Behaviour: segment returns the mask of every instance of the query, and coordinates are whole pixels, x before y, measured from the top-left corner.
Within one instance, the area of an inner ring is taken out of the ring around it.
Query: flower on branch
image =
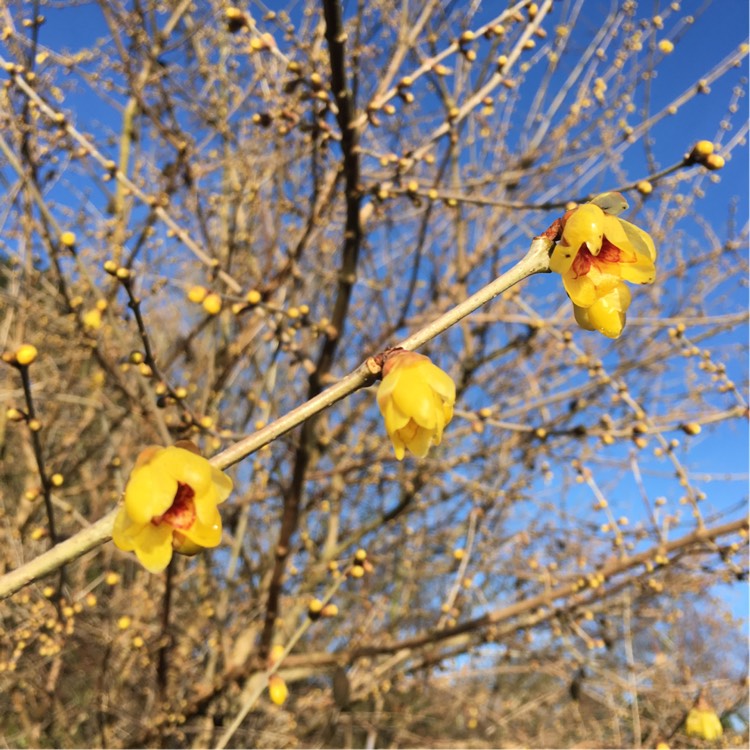
[[[392,442],[397,460],[403,460],[406,447],[417,457],[424,457],[432,444],[440,444],[444,428],[451,421],[455,399],[455,385],[452,379],[425,356],[405,350],[395,350],[387,356],[383,369],[383,379],[378,389],[377,399],[387,432]]]
[[[288,696],[288,688],[284,680],[279,675],[275,674],[269,678],[268,685],[269,694],[271,701],[275,704],[280,706],[284,704]]]
[[[639,228],[615,215],[628,207],[620,194],[608,193],[563,215],[562,235],[550,257],[550,269],[562,276],[564,287],[574,306],[575,319],[583,329],[598,331],[611,338],[618,338],[625,325],[626,313],[631,301],[630,289],[623,283],[651,284],[655,278],[656,250],[651,236]]]
[[[689,736],[698,737],[708,741],[712,741],[719,738],[723,735],[723,728],[720,719],[705,698],[700,696],[695,704],[689,711],[685,721],[685,733]]]
[[[123,551],[134,551],[141,564],[152,573],[163,571],[170,562],[173,551],[188,555],[195,554],[204,548],[217,547],[221,540],[222,524],[217,506],[229,496],[233,487],[232,480],[202,457],[191,443],[183,442],[178,445],[168,447],[150,446],[139,454],[125,489],[124,503],[116,517],[113,530],[113,542]]]

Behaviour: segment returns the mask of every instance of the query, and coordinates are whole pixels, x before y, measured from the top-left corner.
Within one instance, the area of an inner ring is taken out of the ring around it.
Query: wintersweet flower
[[[417,457],[425,457],[431,445],[440,445],[444,428],[452,418],[456,392],[453,380],[443,371],[432,363],[428,357],[410,351],[396,350],[387,357],[383,369],[383,378],[377,393],[377,401],[398,460],[403,460],[406,447]]]
[[[183,441],[177,445],[168,447],[150,446],[139,454],[125,489],[124,503],[116,517],[113,530],[113,542],[123,551],[134,551],[141,564],[152,573],[160,572],[167,567],[174,551],[188,555],[195,554],[203,548],[217,547],[220,542],[222,530],[221,518],[217,506],[229,496],[233,487],[232,480],[202,457],[191,443]]]
[[[712,741],[719,738],[723,735],[723,728],[720,719],[708,703],[703,697],[699,697],[696,705],[691,708],[685,720],[685,733],[689,736],[698,737],[708,741]]]
[[[615,216],[627,208],[627,204],[618,193],[607,193],[565,214],[561,239],[553,250],[550,260],[550,269],[562,275],[564,287],[574,306],[575,319],[583,329],[598,331],[611,338],[619,337],[625,324],[626,313],[631,301],[631,294],[624,282],[647,284],[654,282],[656,252],[652,237],[638,227]]]
[[[288,689],[284,680],[279,675],[275,674],[269,678],[268,685],[269,695],[272,702],[277,705],[281,706],[286,700],[288,696]]]

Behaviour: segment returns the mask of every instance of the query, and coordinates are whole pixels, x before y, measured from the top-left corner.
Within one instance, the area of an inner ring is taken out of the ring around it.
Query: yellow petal
[[[598,300],[588,308],[584,308],[574,305],[574,315],[577,322],[581,327],[587,330],[597,331],[611,338],[618,338],[622,332],[626,319],[626,311],[630,303],[631,296],[628,287],[624,284],[620,284],[616,289]]]
[[[630,282],[640,284],[650,284],[655,280],[656,274],[656,270],[653,261],[639,254],[638,259],[635,263],[624,263],[620,265],[620,273],[623,279]]]
[[[139,561],[149,572],[156,573],[163,571],[170,562],[172,555],[172,528],[164,524],[159,525],[147,524],[133,540],[135,553]]]
[[[693,707],[689,712],[685,724],[685,731],[687,735],[699,737],[710,742],[723,736],[723,728],[720,720],[714,711],[710,710]]]
[[[415,456],[422,458],[426,456],[432,443],[433,431],[418,426],[410,439],[406,441],[406,445]],[[403,431],[401,431],[400,435],[403,435]]]
[[[158,463],[153,461],[143,466],[134,468],[127,483],[125,491],[125,505],[128,516],[135,522],[143,524],[147,523],[153,518],[166,512],[172,504],[177,490],[177,481],[160,469]]]
[[[197,495],[204,493],[211,484],[212,468],[207,459],[186,449],[170,445],[158,459],[158,467],[160,471],[170,476],[176,481],[190,486]],[[154,471],[158,468],[154,464]]]
[[[579,249],[566,244],[564,246],[561,240],[554,249],[550,258],[550,269],[554,272],[563,275],[567,274],[571,267]]]
[[[456,393],[455,383],[449,375],[434,364],[430,363],[429,373],[428,378],[431,388],[440,396],[442,400],[450,403],[451,405],[455,403]]]
[[[410,367],[402,373],[398,388],[394,390],[392,397],[395,405],[400,411],[416,421],[419,425],[428,429],[434,429],[435,421],[433,391],[425,380],[424,376],[419,367]]]
[[[617,219],[623,230],[627,238],[630,245],[634,248],[636,252],[649,258],[654,262],[657,256],[656,249],[653,240],[650,235],[638,227],[623,219]]]
[[[589,275],[579,276],[569,273],[563,276],[563,282],[564,288],[574,305],[585,308],[590,307],[597,299],[596,287]]]
[[[604,223],[605,215],[601,208],[592,204],[584,204],[573,211],[567,219],[563,229],[561,240],[553,251],[550,260],[550,267],[552,271],[565,275],[569,270],[581,246],[585,244],[593,255],[597,255],[601,247],[604,230]]]
[[[406,446],[404,442],[400,437],[398,431],[389,434],[396,458],[400,461],[404,459],[405,453],[405,448]]]
[[[403,414],[397,407],[393,399],[390,398],[383,402],[379,402],[380,409],[385,423],[386,431],[390,434],[402,428],[408,423],[409,419],[408,415]]]
[[[187,539],[202,547],[210,548],[218,546],[221,542],[222,530],[221,516],[214,505],[214,515],[205,523],[198,518],[188,529],[182,529],[181,532]]]
[[[211,482],[216,488],[219,499],[219,503],[224,502],[229,496],[233,490],[233,482],[231,478],[223,472],[212,466],[211,469]]]
[[[199,553],[205,548],[185,537],[182,533],[174,531],[172,541],[173,550],[183,555],[192,556]]]
[[[391,399],[393,392],[395,389],[400,378],[400,368],[394,366],[382,380],[378,388],[376,397],[382,413],[384,403]]]
[[[604,215],[603,223],[603,234],[610,243],[620,249],[623,253],[631,258],[635,258],[635,251],[629,238],[623,227],[623,221],[613,216]]]
[[[124,551],[132,551],[135,547],[131,534],[137,534],[142,528],[144,524],[134,524],[127,514],[124,506],[121,506],[115,518],[112,535],[113,541],[118,548]]]

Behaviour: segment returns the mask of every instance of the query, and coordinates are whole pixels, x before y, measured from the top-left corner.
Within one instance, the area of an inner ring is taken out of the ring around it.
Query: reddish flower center
[[[615,264],[621,262],[622,253],[620,249],[610,242],[605,235],[599,254],[595,256],[591,253],[586,244],[582,244],[572,264],[572,270],[577,278],[588,274],[592,265],[596,266],[600,271],[605,263]]]
[[[194,502],[195,492],[189,485],[178,482],[178,488],[172,504],[168,510],[162,515],[154,517],[150,522],[156,526],[165,523],[175,529],[183,530],[188,529],[193,525],[196,517],[196,511]]]

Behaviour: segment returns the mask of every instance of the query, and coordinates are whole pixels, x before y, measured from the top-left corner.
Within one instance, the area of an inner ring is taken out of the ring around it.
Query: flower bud
[[[703,162],[704,166],[710,171],[714,171],[722,169],[725,165],[725,161],[723,157],[719,155],[714,153],[706,156]]]
[[[23,344],[15,351],[15,359],[16,363],[22,366],[27,366],[31,364],[36,360],[38,353],[36,347],[30,344]]]
[[[61,245],[65,247],[70,248],[74,247],[76,243],[76,235],[71,231],[64,231],[60,236],[59,240]]]
[[[288,696],[288,689],[284,680],[279,675],[275,674],[269,678],[269,697],[273,703],[280,706],[284,704]]]

